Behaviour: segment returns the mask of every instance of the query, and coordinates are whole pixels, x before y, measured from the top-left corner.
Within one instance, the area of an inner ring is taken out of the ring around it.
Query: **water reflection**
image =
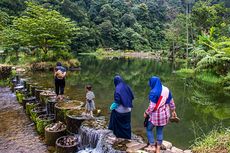
[[[172,73],[174,67],[168,63],[163,61],[156,61],[148,59],[143,60],[139,59],[128,59],[120,58],[99,60],[93,57],[81,57],[80,59],[82,66],[82,70],[79,72],[68,72],[66,84],[66,94],[72,98],[84,101],[85,100],[84,96],[85,96],[84,86],[89,83],[93,85],[93,91],[95,92],[96,98],[95,102],[96,106],[108,111],[110,104],[113,99],[113,90],[114,92],[113,78],[116,73],[120,74],[132,88],[135,94],[134,107],[132,113],[132,130],[145,136],[145,130],[143,126],[143,113],[149,104],[147,99],[149,90],[148,84],[148,80],[152,75],[156,75],[160,77],[164,85],[170,88],[173,94],[177,108],[178,115],[181,119],[180,124],[169,124],[165,129],[165,139],[171,141],[176,146],[182,148],[188,148],[196,137],[211,130],[215,125],[230,126],[230,103],[228,103],[230,96],[225,95],[220,88],[212,86],[208,86],[194,80],[181,78]],[[37,72],[35,73],[31,73],[32,78],[44,86],[49,87],[54,87],[53,80],[53,73]]]

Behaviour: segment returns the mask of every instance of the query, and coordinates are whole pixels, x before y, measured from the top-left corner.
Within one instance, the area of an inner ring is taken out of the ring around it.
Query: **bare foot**
[[[155,145],[150,145],[146,148],[145,149],[146,151],[150,153],[155,153],[156,152],[156,148]]]
[[[156,149],[156,153],[160,153],[160,145],[157,145]]]

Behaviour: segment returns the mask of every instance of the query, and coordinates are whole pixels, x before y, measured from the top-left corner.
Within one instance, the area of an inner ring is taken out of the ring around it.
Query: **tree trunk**
[[[48,51],[48,48],[47,39],[44,39],[44,44],[42,48],[43,51],[46,55]]]
[[[17,61],[19,60],[19,50],[18,52],[19,48],[18,46],[17,46],[13,48],[15,51],[15,53]]]

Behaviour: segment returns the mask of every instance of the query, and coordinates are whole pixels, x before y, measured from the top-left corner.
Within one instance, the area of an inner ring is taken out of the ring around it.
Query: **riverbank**
[[[201,137],[201,138],[197,140],[192,148],[194,153],[229,153],[230,151],[230,129],[228,128],[226,129],[214,130],[204,137]]]
[[[24,112],[22,108],[18,103],[14,94],[12,94],[9,88],[2,88],[0,87],[0,139],[0,152],[5,153],[14,153],[18,152],[27,153],[48,153],[47,148],[44,144],[39,135],[35,132],[34,127],[32,123],[27,117]]]
[[[96,52],[88,53],[78,53],[81,55],[88,55],[95,56],[100,59],[107,58],[122,57],[127,58],[131,58],[148,59],[154,59],[161,60],[165,58],[163,55],[162,57],[163,51],[155,52],[146,52],[140,51],[142,52],[128,51],[119,51],[121,50],[115,51],[106,51],[106,50],[102,48],[98,48]]]

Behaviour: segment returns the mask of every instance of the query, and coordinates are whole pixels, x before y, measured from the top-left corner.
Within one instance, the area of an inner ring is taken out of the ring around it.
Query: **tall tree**
[[[46,54],[51,49],[60,50],[60,49],[64,50],[68,50],[69,45],[76,29],[75,24],[69,19],[62,16],[61,16],[59,12],[53,10],[49,10],[42,7],[29,2],[28,4],[27,2],[27,8],[24,13],[22,17],[16,18],[13,22],[13,27],[17,30],[26,34],[29,41],[28,41],[26,45],[36,47],[40,49]]]

